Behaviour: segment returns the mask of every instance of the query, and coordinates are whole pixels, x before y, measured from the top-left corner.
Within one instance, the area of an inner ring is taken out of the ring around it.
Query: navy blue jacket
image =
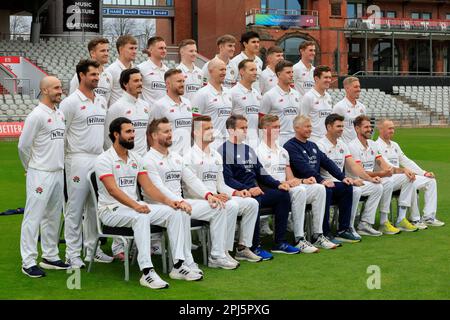
[[[304,143],[294,137],[289,140],[284,144],[284,148],[288,151],[289,155],[291,168],[295,177],[303,179],[313,176],[319,184],[324,180],[320,174],[320,169],[321,167],[329,172],[332,176],[341,181],[345,178],[344,173],[339,169],[335,163],[324,154],[314,142],[308,141]]]
[[[227,140],[217,151],[222,155],[223,163],[223,172],[225,183],[232,188],[238,190],[249,189],[258,186],[258,183],[266,186],[270,188],[278,188],[280,181],[274,179],[268,174],[259,161],[256,154],[252,148],[245,144],[234,144]]]

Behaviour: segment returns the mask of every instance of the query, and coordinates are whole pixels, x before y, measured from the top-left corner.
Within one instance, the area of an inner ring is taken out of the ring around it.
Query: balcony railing
[[[246,12],[246,25],[278,26],[283,28],[294,27],[312,27],[310,28],[318,27],[318,10],[294,10],[274,9],[266,8],[268,9],[255,8],[257,9],[252,9]]]
[[[382,18],[362,17],[360,18],[354,18],[346,19],[346,28],[352,29],[375,30],[402,30],[409,31],[407,30],[416,31],[437,31],[450,32],[450,20],[426,20],[422,19],[400,18]]]

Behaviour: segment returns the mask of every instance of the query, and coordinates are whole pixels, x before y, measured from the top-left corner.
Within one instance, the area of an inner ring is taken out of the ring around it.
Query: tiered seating
[[[442,115],[446,117],[450,116],[450,86],[393,86],[393,93],[396,94],[421,106],[426,110],[438,115]]]

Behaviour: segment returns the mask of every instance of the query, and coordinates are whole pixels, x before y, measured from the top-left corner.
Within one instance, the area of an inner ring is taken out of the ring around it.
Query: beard
[[[160,140],[159,143],[162,147],[163,146],[167,148],[171,146],[172,146],[173,142],[170,138],[170,140],[168,139],[164,140]]]
[[[119,139],[119,143],[120,145],[128,150],[130,150],[134,148],[134,140],[132,141],[127,141],[123,139],[120,136]]]

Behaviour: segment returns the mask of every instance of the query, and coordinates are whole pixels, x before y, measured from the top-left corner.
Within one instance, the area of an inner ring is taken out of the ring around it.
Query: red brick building
[[[382,74],[443,74],[450,72],[450,1],[442,0],[388,0],[382,1],[356,0],[201,0],[174,0],[175,16],[173,21],[157,20],[157,32],[174,44],[185,38],[193,38],[198,41],[199,52],[208,58],[212,58],[216,50],[215,41],[218,36],[227,33],[233,34],[239,39],[241,34],[247,30],[254,30],[260,34],[263,47],[278,45],[284,48],[286,57],[295,62],[299,59],[297,48],[302,41],[311,40],[316,41],[318,54],[315,64],[325,64],[331,66],[339,74],[353,74],[359,71],[367,71]]]

